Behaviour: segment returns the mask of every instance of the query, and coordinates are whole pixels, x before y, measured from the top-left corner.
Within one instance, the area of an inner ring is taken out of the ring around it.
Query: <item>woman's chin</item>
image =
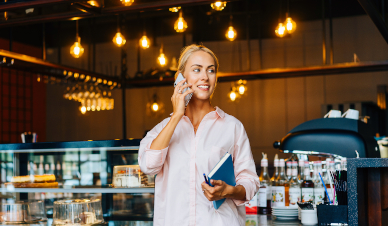
[[[201,101],[205,101],[210,99],[210,96],[208,95],[200,95],[196,96],[195,97],[193,96],[196,100]]]

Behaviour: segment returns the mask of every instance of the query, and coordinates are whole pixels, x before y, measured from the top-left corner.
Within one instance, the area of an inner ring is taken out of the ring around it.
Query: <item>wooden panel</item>
[[[367,183],[368,193],[368,225],[371,226],[381,226],[382,224],[381,198],[380,175],[380,169],[378,168],[371,168],[369,169],[368,170],[368,179]]]
[[[381,207],[383,210],[387,210],[388,208],[388,168],[381,168]]]

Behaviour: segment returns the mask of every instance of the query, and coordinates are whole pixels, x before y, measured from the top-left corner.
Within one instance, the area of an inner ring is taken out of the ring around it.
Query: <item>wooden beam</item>
[[[31,8],[38,7],[46,5],[62,3],[69,3],[69,4],[76,1],[68,0],[16,0],[12,1],[4,2],[0,3],[0,12],[13,10],[27,8]]]
[[[259,79],[287,78],[292,77],[299,77],[321,75],[331,75],[353,73],[367,72],[384,71],[388,71],[388,61],[376,61],[372,62],[347,63],[330,65],[321,66],[317,66],[298,68],[277,68],[261,70],[257,71],[235,72],[220,72],[217,74],[219,83],[220,82],[236,81],[240,79],[250,80]],[[130,88],[149,87],[156,86],[167,86],[173,84],[174,78],[172,77],[166,77],[160,82],[159,78],[143,79],[136,79],[127,81],[127,87]]]

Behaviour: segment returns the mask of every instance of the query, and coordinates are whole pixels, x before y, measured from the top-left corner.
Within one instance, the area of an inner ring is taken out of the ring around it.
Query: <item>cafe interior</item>
[[[331,1],[285,0],[266,1],[262,0],[233,0],[221,2],[197,0],[5,0],[0,4],[0,153],[2,201],[29,199],[43,200],[43,204],[51,207],[46,213],[47,225],[53,223],[53,214],[67,203],[53,203],[61,198],[90,198],[92,193],[102,201],[102,213],[99,219],[111,225],[152,225],[153,188],[138,189],[129,194],[124,190],[113,191],[111,186],[117,165],[137,165],[137,153],[139,142],[147,132],[173,112],[171,98],[179,57],[183,47],[192,44],[201,44],[212,50],[219,59],[218,83],[210,103],[241,121],[247,133],[258,175],[261,173],[261,161],[265,152],[270,176],[275,171],[274,158],[288,159],[299,154],[296,148],[287,150],[287,136],[294,132],[300,134],[302,130],[295,130],[309,121],[321,119],[333,109],[344,113],[349,109],[357,110],[359,114],[358,122],[368,125],[368,138],[363,139],[366,144],[370,137],[374,141],[388,135],[387,89],[388,83],[388,1],[352,0]],[[355,165],[355,172],[362,172],[357,183],[364,179],[370,182],[356,204],[356,218],[348,212],[348,225],[387,225],[388,194],[384,193],[388,184],[388,175],[384,171],[372,172],[367,169],[358,171]],[[13,176],[29,175],[30,171],[36,174],[52,173],[64,183],[57,191],[17,190],[8,191],[4,184],[11,181]],[[316,146],[323,155],[305,149],[309,161],[323,160],[341,153],[338,148],[308,140],[310,147]],[[358,150],[363,159],[377,158],[383,161],[372,167],[388,167],[388,162],[383,160],[382,147],[375,154],[367,144],[364,152]],[[374,185],[378,187],[378,196],[373,198],[379,205],[367,202]],[[97,184],[102,186],[94,192],[81,190]],[[341,151],[352,145],[352,139],[342,142]],[[357,156],[353,150],[341,155],[349,159]],[[33,137],[32,144],[28,142],[29,136]],[[72,190],[76,186],[80,193]]]

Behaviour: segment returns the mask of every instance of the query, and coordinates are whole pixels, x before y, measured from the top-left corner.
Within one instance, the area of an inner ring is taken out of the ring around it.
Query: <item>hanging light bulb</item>
[[[288,15],[287,13],[287,17],[284,23],[286,28],[286,30],[289,34],[293,33],[296,29],[296,22],[292,20],[292,18],[288,16]]]
[[[123,46],[126,42],[126,40],[122,34],[121,34],[119,30],[114,37],[113,40],[112,40],[115,45],[119,47]]]
[[[70,53],[74,58],[78,58],[82,56],[84,52],[84,48],[82,46],[80,42],[80,37],[78,37],[78,41],[75,42],[70,48]]]
[[[228,40],[233,41],[236,39],[237,33],[235,29],[234,30],[233,26],[229,26],[229,27],[225,35]]]
[[[176,21],[174,25],[174,30],[175,28],[176,32],[180,33],[185,31],[186,30],[188,26],[187,27],[187,22],[183,19],[182,12],[183,11],[179,11],[179,17]]]
[[[279,23],[277,27],[276,26],[275,34],[279,37],[284,37],[286,33],[286,27],[282,24],[284,23]]]
[[[80,109],[81,113],[84,114],[85,114],[87,110],[85,106],[81,106]]]
[[[229,93],[229,97],[231,101],[235,101],[237,98],[237,93],[233,90]]]
[[[173,12],[177,12],[181,9],[180,5],[179,7],[173,7],[169,8],[169,11]]]
[[[222,11],[225,7],[227,2],[218,1],[216,2],[211,4],[211,6],[214,10],[218,11]]]
[[[74,58],[78,58],[81,57],[84,52],[84,49],[81,44],[81,39],[78,34],[78,19],[76,22],[76,41],[70,48],[70,53]]]
[[[240,95],[242,95],[246,92],[247,88],[245,85],[246,84],[246,80],[242,80],[240,79],[237,83],[237,90]]]
[[[151,107],[152,111],[157,112],[159,110],[159,106],[158,103],[154,102]]]
[[[150,44],[150,41],[145,34],[144,34],[140,40],[139,43],[142,48],[145,49],[149,48]]]
[[[134,2],[134,0],[120,0],[124,6],[129,6],[133,4]]]
[[[162,45],[160,50],[160,54],[158,58],[158,62],[161,66],[165,66],[167,63],[167,59],[164,53],[163,52],[163,45]]]

